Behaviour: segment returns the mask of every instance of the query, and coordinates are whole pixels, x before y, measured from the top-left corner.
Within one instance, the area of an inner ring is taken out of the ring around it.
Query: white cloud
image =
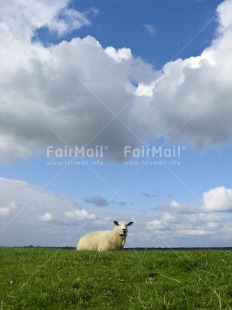
[[[162,220],[166,222],[170,222],[175,221],[175,216],[174,216],[167,212],[166,211],[163,215],[163,219]]]
[[[231,222],[231,214],[215,213],[210,214],[201,212],[201,214],[197,208],[188,214],[183,213],[174,215],[171,212],[162,214],[157,214],[153,220],[149,220],[143,232],[147,235],[151,246],[152,242],[156,246],[161,243],[163,247],[181,246],[194,247],[202,246],[206,247],[215,246],[229,246],[232,233],[230,222]]]
[[[45,222],[49,222],[52,221],[52,215],[48,212],[45,213],[45,214],[39,217],[40,220]]]
[[[217,187],[212,189],[208,191],[203,194],[203,203],[202,208],[207,211],[232,211],[232,189],[228,189],[222,186],[221,187]]]
[[[62,0],[58,1],[54,0],[49,1],[39,0],[41,1],[31,0],[24,1],[22,0],[13,0],[9,2],[1,2],[1,9],[0,24],[3,31],[3,36],[6,32],[16,39],[27,40],[31,39],[35,30],[45,26],[50,30],[56,32],[60,35],[74,30],[84,26],[89,26],[91,24],[84,14],[68,7],[70,0]]]
[[[219,25],[217,36],[210,46],[203,51],[201,55],[183,60],[179,59],[166,63],[160,72],[139,58],[135,58],[129,48],[116,49],[112,47],[103,48],[95,38],[89,36],[83,39],[75,38],[69,42],[64,41],[56,45],[45,47],[42,43],[32,39],[36,37],[36,30],[42,27],[47,27],[52,31],[56,31],[59,35],[82,26],[89,26],[90,22],[85,15],[69,8],[67,0],[58,1],[28,1],[16,0],[0,3],[0,26],[1,30],[0,45],[1,68],[0,86],[1,122],[0,135],[1,159],[6,161],[15,158],[23,158],[35,153],[45,152],[47,146],[62,147],[66,145],[88,146],[109,145],[109,159],[121,160],[123,155],[123,147],[128,144],[135,147],[148,140],[162,137],[187,142],[199,150],[224,145],[232,139],[232,123],[230,117],[232,110],[231,100],[232,44],[231,38],[232,32],[231,6],[232,0],[225,0],[217,9]]]
[[[167,212],[166,212],[162,214],[162,218],[160,220],[156,219],[152,220],[147,223],[147,226],[148,230],[154,230],[152,231],[163,230],[169,230],[170,226],[171,223],[175,221],[175,216],[174,216]]]
[[[157,214],[153,219],[149,219],[147,222],[145,231],[147,231],[148,235],[151,234],[157,238],[167,243],[167,246],[171,246],[172,243],[178,244],[178,239],[180,239],[180,246],[219,246],[224,245],[229,246],[229,241],[232,234],[231,222],[232,216],[231,209],[232,211],[232,189],[227,189],[224,187],[216,187],[202,194],[202,201],[199,205],[191,206],[185,205],[175,201],[171,201],[169,207],[166,205],[164,209],[169,211],[161,214]]]
[[[13,0],[11,1],[1,1],[0,6],[0,40],[2,47],[0,50],[0,57],[5,60],[1,62],[1,70],[6,74],[10,72],[16,72],[19,66],[24,70],[29,70],[31,58],[36,59],[41,62],[45,59],[49,58],[49,51],[42,46],[40,42],[31,42],[32,38],[37,36],[37,30],[45,26],[49,31],[56,32],[59,36],[84,26],[89,26],[91,23],[84,14],[69,8],[68,7],[70,0],[62,0],[58,1],[54,0],[49,1],[39,0],[41,1],[33,0],[24,1],[22,0]],[[9,85],[11,89],[13,85]]]
[[[165,223],[161,223],[163,222],[159,220],[154,219],[156,220],[153,220],[148,223],[147,224],[148,229],[151,230],[156,230],[165,229],[167,228]]]
[[[81,210],[69,211],[65,213],[66,216],[71,219],[77,221],[89,220],[93,220],[96,219],[96,215],[92,213],[93,214],[89,214],[86,210],[82,209]]]
[[[89,26],[91,25],[90,21],[86,18],[84,14],[77,11],[73,9],[65,9],[60,15],[59,17],[54,20],[53,21],[48,27],[52,30],[58,32],[59,35],[64,35],[64,34],[80,28],[84,26]]]
[[[139,84],[134,93],[136,95],[140,97],[140,96],[153,97],[154,86],[155,84],[153,81],[152,83],[147,85],[142,83]]]
[[[199,222],[200,218],[205,216],[204,212],[223,212],[232,211],[232,189],[223,187],[224,186],[220,186],[211,189],[203,193],[202,198],[202,202],[198,205],[192,206],[186,205],[174,200],[166,205],[160,207],[164,210],[175,213],[186,213],[184,214],[199,212],[196,219],[196,215],[187,215],[188,221],[195,222],[193,221]],[[207,215],[208,219],[211,215]]]
[[[217,10],[219,23],[220,23],[219,31],[222,32],[226,30],[230,29],[231,32],[231,26],[232,20],[231,20],[232,2],[230,1],[225,1],[221,3],[220,6],[218,6]]]
[[[117,63],[121,63],[123,61],[128,60],[132,58],[131,50],[128,48],[122,48],[117,50],[113,47],[108,47],[105,49],[105,53]]]

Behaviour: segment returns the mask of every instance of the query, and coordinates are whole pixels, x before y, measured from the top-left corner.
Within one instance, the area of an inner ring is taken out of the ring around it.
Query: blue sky
[[[163,247],[186,246],[230,246],[232,231],[230,227],[232,205],[231,162],[231,82],[232,57],[231,32],[232,27],[231,0],[219,1],[206,0],[126,1],[52,1],[48,3],[32,0],[26,5],[19,1],[1,4],[0,24],[2,31],[0,48],[2,77],[0,81],[1,101],[1,154],[0,245],[41,245],[50,246],[75,245],[81,235],[90,230],[112,229],[112,220],[135,221],[128,236],[127,246]],[[65,150],[84,149],[83,157],[65,156]],[[99,147],[103,147],[103,155],[93,153]],[[88,150],[92,151],[93,157],[86,155]],[[48,152],[49,146],[53,150],[52,157]],[[144,157],[143,150],[151,153]],[[124,153],[127,146],[131,152]]]

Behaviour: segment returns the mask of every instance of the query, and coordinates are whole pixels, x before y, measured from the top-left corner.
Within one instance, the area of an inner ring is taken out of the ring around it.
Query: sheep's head
[[[115,230],[115,232],[116,230],[118,234],[125,237],[127,235],[127,231],[128,231],[127,227],[132,225],[134,223],[132,222],[127,222],[129,223],[114,221],[112,222],[116,225]]]

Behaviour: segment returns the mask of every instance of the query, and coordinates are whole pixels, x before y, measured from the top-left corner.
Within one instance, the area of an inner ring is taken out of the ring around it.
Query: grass
[[[102,253],[94,252],[79,252],[72,250],[41,248],[0,248],[0,309],[79,309],[154,309],[158,310],[165,309],[201,309],[232,309],[232,251],[224,250],[167,250],[106,252]]]

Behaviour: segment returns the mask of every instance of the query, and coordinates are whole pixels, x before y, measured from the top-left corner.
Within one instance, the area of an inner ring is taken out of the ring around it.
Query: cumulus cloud
[[[3,98],[2,103],[4,107],[2,111],[2,136],[1,143],[2,151],[2,159],[13,157],[24,157],[41,150],[46,151],[47,146],[61,147],[65,145],[94,147],[98,145],[107,145],[109,157],[118,159],[121,155],[123,147],[131,141],[132,146],[140,143],[130,124],[133,120],[128,119],[129,107],[128,103],[132,96],[126,91],[124,84],[128,77],[129,73],[139,75],[139,72],[133,72],[141,69],[145,76],[153,74],[151,67],[140,60],[134,69],[133,60],[125,59],[120,62],[114,61],[105,51],[93,37],[87,37],[83,39],[76,38],[69,42],[62,42],[58,45],[45,50],[48,54],[43,60],[43,65],[40,59],[36,58],[30,61],[30,70],[19,68],[11,77],[2,91]],[[121,110],[120,116],[116,114]]]
[[[216,212],[228,212],[232,211],[232,189],[223,187],[224,186],[220,186],[213,188],[203,193],[201,201],[198,205],[193,206],[181,203],[175,200],[172,200],[169,204],[163,205],[162,204],[161,209],[167,211],[167,212],[178,213],[190,213],[199,212],[200,214],[203,212],[207,212],[211,213]],[[193,219],[194,218],[190,215],[189,219]],[[198,220],[196,221],[199,221],[199,217]]]
[[[161,221],[162,220],[158,220],[156,219],[154,220],[153,220],[149,222],[148,222],[147,226],[149,230],[157,230],[168,229],[168,227],[166,223]]]
[[[93,196],[93,197],[85,199],[85,202],[92,204],[94,204],[96,206],[101,207],[108,206],[109,204],[109,202],[104,198],[100,196]]]
[[[56,32],[60,35],[80,28],[84,26],[90,26],[91,23],[84,14],[68,7],[71,0],[65,0],[57,1],[53,0],[49,1],[39,0],[41,1],[31,0],[26,1],[18,0],[13,0],[8,3],[4,2],[1,3],[1,15],[0,19],[1,23],[1,27],[3,31],[7,31],[13,37],[19,39],[19,35],[25,40],[30,40],[33,35],[35,30],[44,27],[48,28],[48,30]]]
[[[156,231],[159,230],[169,230],[170,228],[170,224],[175,221],[175,216],[174,216],[167,212],[165,212],[160,219],[155,219],[148,222],[147,225],[148,230]]]
[[[15,72],[20,68],[27,70],[30,66],[30,62],[32,58],[36,59],[40,62],[43,62],[44,58],[49,57],[49,53],[45,47],[44,49],[40,42],[36,41],[37,31],[42,28],[46,28],[51,32],[56,33],[60,36],[79,28],[83,26],[90,26],[91,22],[87,18],[84,13],[79,12],[68,7],[70,0],[65,0],[57,1],[53,0],[49,1],[39,0],[41,1],[31,0],[26,1],[18,0],[12,0],[14,1],[7,2],[1,1],[0,6],[1,13],[0,18],[0,40],[1,44],[0,53],[1,59],[5,59],[1,63],[1,70],[6,73]],[[11,82],[10,85],[8,86],[12,87]]]
[[[146,223],[146,232],[156,238],[156,243],[164,242],[166,247],[171,247],[173,244],[181,246],[193,247],[200,246],[220,246],[222,242],[228,246],[228,242],[231,237],[232,231],[230,227],[231,216],[223,214],[213,214],[192,212],[191,214],[179,214],[174,216],[171,212],[166,212],[156,216],[157,218],[151,219]],[[223,235],[223,241],[221,238]]]
[[[62,35],[66,33],[80,28],[84,26],[89,26],[91,25],[90,21],[86,18],[84,14],[73,9],[65,9],[55,21],[55,23],[50,25],[49,29],[56,31],[60,35]]]
[[[88,214],[88,212],[86,210],[82,209],[81,210],[69,211],[65,213],[66,216],[71,219],[77,221],[89,220],[93,220],[96,219],[96,215],[92,213],[93,214]]]
[[[140,58],[136,58],[127,46],[117,50],[113,47],[103,48],[95,38],[88,36],[84,39],[74,38],[69,42],[63,41],[56,45],[44,46],[42,42],[35,40],[37,30],[46,27],[60,35],[91,24],[86,15],[70,8],[68,0],[56,1],[27,1],[15,0],[0,3],[0,27],[1,31],[0,42],[1,71],[0,84],[1,112],[0,135],[1,159],[23,158],[35,153],[46,152],[47,146],[61,147],[65,145],[93,147],[97,145],[106,145],[110,148],[107,154],[109,159],[122,160],[124,146],[129,144],[133,147],[140,145],[148,140],[162,137],[167,140],[177,140],[189,143],[198,150],[224,145],[232,139],[232,125],[230,117],[232,110],[231,99],[232,45],[231,39],[232,31],[232,0],[226,0],[217,8],[218,24],[217,34],[211,45],[198,56],[185,59],[179,59],[166,63],[160,72]]]
[[[45,213],[45,214],[39,217],[40,220],[46,222],[50,222],[52,219],[52,215],[48,212]]]
[[[202,202],[194,206],[189,206],[176,201],[175,200],[171,201],[169,205],[162,206],[161,210],[165,210],[165,211],[148,220],[146,224],[146,231],[154,236],[158,236],[160,240],[164,240],[169,247],[173,239],[178,244],[178,238],[180,238],[182,247],[185,241],[192,242],[191,246],[200,246],[200,244],[207,246],[212,246],[212,241],[214,246],[220,246],[221,243],[229,245],[229,240],[232,234],[232,230],[230,224],[231,220],[232,200],[232,189],[228,189],[224,187],[216,187],[202,194]],[[208,241],[204,243],[202,238],[207,238]],[[220,236],[223,236],[223,240],[220,240]]]
[[[133,57],[132,56],[131,50],[128,48],[122,48],[117,50],[113,47],[108,47],[105,49],[105,53],[117,63],[121,63],[124,60],[128,60]]]
[[[212,189],[208,191],[203,194],[203,201],[202,208],[206,211],[222,211],[220,212],[227,211],[232,211],[232,189],[228,189],[222,186],[221,187],[217,187]]]

